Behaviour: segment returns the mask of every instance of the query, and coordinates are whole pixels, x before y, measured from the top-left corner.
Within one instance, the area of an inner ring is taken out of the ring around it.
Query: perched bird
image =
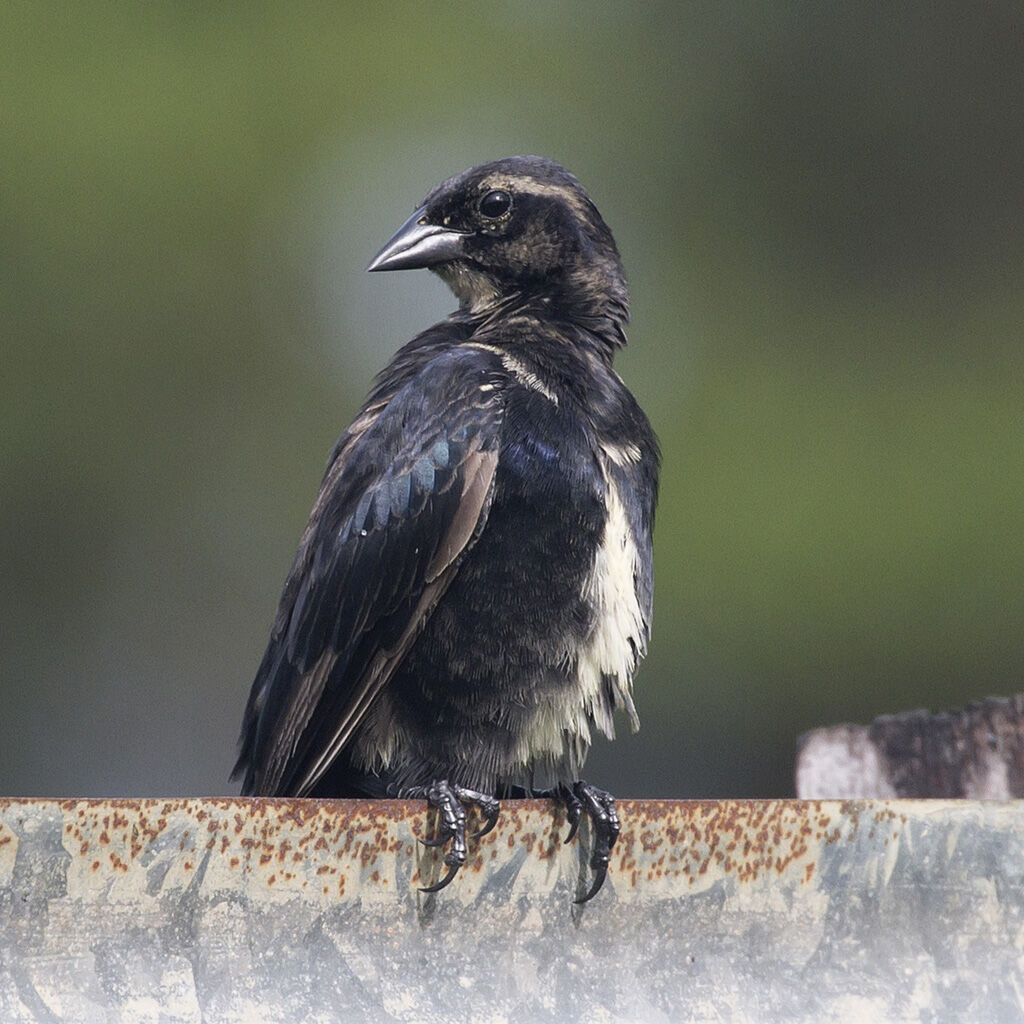
[[[614,353],[627,342],[628,294],[618,251],[604,220],[575,177],[548,158],[511,157],[470,169],[438,185],[372,261],[369,271],[430,267],[459,298],[459,310],[405,344],[382,372],[357,417],[335,446],[283,592],[270,640],[246,707],[235,774],[244,773],[243,794],[425,798],[439,813],[436,846],[447,845],[444,876],[426,892],[447,886],[466,859],[466,805],[475,805],[491,830],[503,797],[547,794],[566,805],[571,840],[585,811],[594,833],[592,898],[603,882],[619,827],[612,796],[578,779],[594,730],[613,736],[613,713],[620,709],[638,727],[630,684],[648,640],[652,602],[651,539],[660,455],[649,421],[612,367]]]

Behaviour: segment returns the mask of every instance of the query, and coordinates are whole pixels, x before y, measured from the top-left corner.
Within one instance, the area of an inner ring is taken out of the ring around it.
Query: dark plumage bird
[[[630,685],[649,635],[652,599],[651,539],[659,462],[657,443],[646,417],[611,365],[624,343],[629,297],[612,233],[577,179],[552,160],[517,156],[470,169],[436,187],[370,264],[370,271],[430,267],[459,298],[460,309],[406,344],[381,374],[361,410],[335,447],[282,596],[271,636],[245,711],[236,773],[244,772],[243,794],[304,796],[396,796],[424,798],[440,813],[437,845],[448,845],[445,876],[429,892],[450,882],[466,857],[466,805],[476,805],[492,828],[501,797],[545,792],[566,804],[572,837],[584,811],[594,827],[592,896],[600,889],[619,827],[611,795],[578,780],[594,729],[612,737],[614,711],[621,710],[638,726]]]

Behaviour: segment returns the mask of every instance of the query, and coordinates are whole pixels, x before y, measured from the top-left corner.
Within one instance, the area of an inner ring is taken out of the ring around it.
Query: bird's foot
[[[466,861],[467,853],[467,816],[463,804],[476,805],[484,820],[484,826],[468,837],[475,840],[489,833],[496,825],[500,810],[500,802],[494,798],[467,788],[451,784],[446,780],[437,780],[424,787],[416,787],[408,790],[402,795],[412,798],[424,798],[439,814],[437,834],[434,838],[420,840],[425,846],[438,847],[451,843],[444,859],[447,871],[439,881],[429,886],[421,887],[421,891],[429,893],[437,892],[450,884]]]
[[[578,781],[569,786],[559,786],[554,795],[565,807],[570,828],[564,842],[571,842],[577,833],[582,815],[585,811],[589,819],[594,836],[594,845],[590,860],[590,866],[595,874],[590,890],[582,897],[573,902],[582,904],[593,898],[601,888],[607,875],[611,852],[620,832],[620,824],[616,812],[614,799],[609,793],[582,781]]]

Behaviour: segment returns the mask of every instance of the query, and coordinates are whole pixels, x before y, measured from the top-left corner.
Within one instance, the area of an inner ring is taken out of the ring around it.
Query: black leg
[[[611,853],[620,831],[620,824],[616,812],[614,799],[609,793],[582,781],[578,781],[569,786],[560,786],[552,796],[565,806],[570,829],[565,839],[566,844],[576,836],[583,811],[588,815],[594,835],[594,846],[589,864],[595,873],[594,881],[588,893],[574,902],[583,904],[593,898],[602,886],[607,874]]]
[[[484,836],[496,826],[500,810],[499,801],[487,795],[463,787],[451,785],[447,780],[437,780],[424,787],[416,787],[404,791],[403,796],[410,798],[425,798],[430,806],[439,812],[438,834],[432,839],[421,840],[426,846],[435,847],[451,844],[443,860],[448,870],[438,882],[430,886],[421,887],[421,891],[429,893],[441,890],[451,882],[465,862],[467,854],[466,813],[463,804],[476,805],[485,819],[484,827],[469,837],[475,839]]]

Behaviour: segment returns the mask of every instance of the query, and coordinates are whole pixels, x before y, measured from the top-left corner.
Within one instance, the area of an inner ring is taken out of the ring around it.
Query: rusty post
[[[969,704],[961,710],[937,713],[920,710],[878,717],[869,726],[839,725],[817,729],[800,736],[795,776],[797,796],[814,799],[920,797],[964,797],[976,799],[1004,799],[1024,797],[1024,694],[1007,699],[993,698]]]

